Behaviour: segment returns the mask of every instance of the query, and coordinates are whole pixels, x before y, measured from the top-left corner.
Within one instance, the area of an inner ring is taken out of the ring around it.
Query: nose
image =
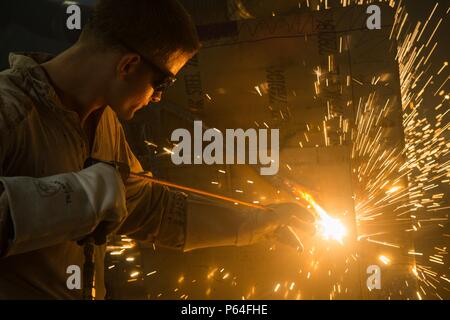
[[[161,100],[162,96],[162,92],[161,91],[158,91],[154,92],[151,98],[151,102],[155,103],[159,103]]]

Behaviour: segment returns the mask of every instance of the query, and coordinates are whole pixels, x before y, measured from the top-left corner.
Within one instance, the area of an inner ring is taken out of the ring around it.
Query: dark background
[[[68,32],[65,28],[65,6],[62,0],[2,0],[0,4],[0,70],[8,68],[8,53],[15,51],[44,51],[56,54],[69,46],[77,37],[77,32]],[[215,13],[214,17],[219,17],[220,13],[226,10],[226,4],[224,0],[181,0],[197,19],[197,21],[202,20],[207,16],[211,16],[211,12]],[[409,22],[414,24],[419,20],[425,21],[435,4],[440,1],[438,12],[447,10],[446,1],[432,0],[403,0],[410,16]],[[436,53],[436,58],[446,59],[450,46],[449,41],[440,41]],[[255,5],[254,1],[242,1],[248,4],[250,10],[254,6],[254,16],[261,15],[261,4]],[[444,20],[444,24],[435,38],[443,40],[447,38],[445,33],[448,29],[448,22]],[[83,12],[89,12],[88,8],[93,4],[94,0],[82,0],[77,2],[84,7]],[[274,11],[277,8],[279,1],[271,1]],[[88,14],[83,14],[84,21],[88,18]],[[269,0],[263,3],[270,3]]]

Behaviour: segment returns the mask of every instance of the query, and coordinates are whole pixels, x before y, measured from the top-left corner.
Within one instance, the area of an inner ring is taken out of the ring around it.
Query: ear
[[[128,53],[124,55],[122,55],[122,56],[118,62],[116,68],[116,73],[118,78],[123,80],[124,79],[135,72],[137,68],[141,61],[141,57],[137,54],[132,53]]]

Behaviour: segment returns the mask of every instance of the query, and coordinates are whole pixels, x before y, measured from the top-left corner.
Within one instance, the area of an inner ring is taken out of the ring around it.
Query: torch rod
[[[252,203],[246,202],[236,199],[212,193],[197,189],[169,182],[154,178],[148,175],[150,174],[145,172],[141,173],[136,173],[130,172],[130,176],[140,177],[145,179],[155,184],[169,187],[178,189],[184,191],[212,198],[219,199],[224,201],[242,205],[245,206],[260,209],[266,209],[264,206],[258,205]]]

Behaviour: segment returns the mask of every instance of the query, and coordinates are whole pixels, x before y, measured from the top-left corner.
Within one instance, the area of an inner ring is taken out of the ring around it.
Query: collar
[[[45,53],[40,53],[21,52],[17,53],[10,53],[9,58],[10,67],[14,70],[18,71],[24,75],[25,79],[30,80],[35,91],[36,98],[43,102],[43,104],[55,109],[64,109],[65,111],[69,111],[62,103],[55,90],[51,84],[47,75],[41,64],[51,60],[55,56]]]

